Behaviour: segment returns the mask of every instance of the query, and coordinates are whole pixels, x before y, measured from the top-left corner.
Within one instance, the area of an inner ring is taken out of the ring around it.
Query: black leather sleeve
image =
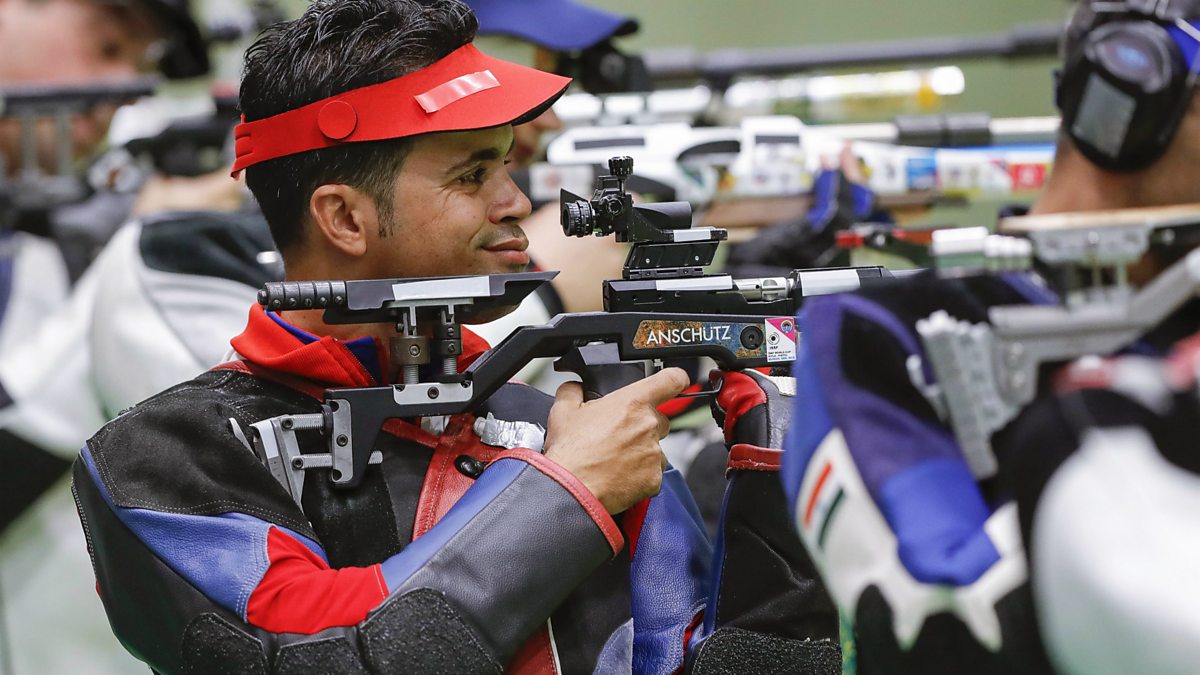
[[[505,458],[494,462],[462,501],[463,511],[452,510],[435,528],[381,565],[390,594],[357,626],[333,627],[312,635],[274,633],[254,627],[200,591],[163,560],[117,515],[83,460],[75,463],[73,488],[97,578],[97,587],[116,635],[130,651],[160,673],[246,672],[251,673],[407,672],[412,673],[499,673],[523,643],[591,572],[611,558],[623,543],[610,520],[599,520],[586,501],[591,495],[580,495],[547,459]],[[482,495],[486,504],[466,503]]]
[[[420,591],[437,591],[470,628],[482,650],[500,664],[506,664],[520,646],[590,574],[617,553],[624,543],[615,524],[590,494],[578,493],[582,485],[569,489],[559,480],[576,480],[538,454],[532,465],[518,459],[502,459],[492,463],[472,491],[490,479],[489,472],[515,472],[515,476],[488,504],[461,527],[453,510],[426,537],[447,526],[452,532],[449,539],[439,544],[436,552],[400,584],[394,584],[388,562],[383,567],[393,595],[406,595]],[[471,491],[455,506],[470,508]],[[607,536],[598,521],[605,522]]]

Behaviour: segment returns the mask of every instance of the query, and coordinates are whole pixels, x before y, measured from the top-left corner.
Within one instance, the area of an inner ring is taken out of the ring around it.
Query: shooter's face
[[[127,80],[150,69],[152,48],[159,35],[151,20],[132,2],[101,2],[97,0],[0,0],[0,86],[55,85],[65,86]],[[116,107],[108,104],[71,117],[70,131],[74,155],[78,157],[92,152],[104,138]],[[12,170],[19,165],[19,129],[16,120],[0,118],[0,153]],[[42,120],[37,129],[39,161],[45,169],[53,168],[55,128],[52,120]]]
[[[506,164],[513,145],[513,131],[511,125],[484,130],[433,134],[416,138],[395,184],[392,222],[381,221],[377,231],[368,235],[369,274],[377,278],[507,273],[525,271],[529,266],[528,241],[519,223],[530,214],[530,202],[511,180]]]

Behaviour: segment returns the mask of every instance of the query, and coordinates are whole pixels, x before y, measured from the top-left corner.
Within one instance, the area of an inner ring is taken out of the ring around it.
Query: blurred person
[[[1195,572],[1200,563],[1195,512],[1200,503],[1200,465],[1194,445],[1200,426],[1197,374],[1200,370],[1200,317],[1191,316],[1190,333],[1177,342],[1166,356],[1126,355],[1108,360],[1082,359],[1058,374],[1051,386],[1010,424],[997,451],[1001,476],[1017,504],[1022,541],[1028,557],[1030,580],[1042,637],[1057,672],[1071,675],[1115,675],[1135,672],[1176,675],[1194,672],[1200,653],[1200,591]]]
[[[569,68],[582,53],[608,53],[613,39],[633,34],[638,28],[637,20],[571,0],[466,0],[478,18],[481,44],[497,46],[502,53],[512,52],[516,62],[547,72],[578,76],[578,69]],[[554,280],[526,299],[518,309],[503,318],[476,327],[476,333],[495,345],[519,326],[543,324],[560,312],[602,311],[601,281],[620,277],[628,249],[610,238],[579,238],[563,236],[559,206],[556,200],[535,210],[522,224],[534,268],[559,271]],[[514,144],[510,157],[518,185],[529,181],[529,165],[543,158],[546,141],[564,126],[552,107],[532,120],[514,126]],[[553,392],[557,386],[573,376],[550,369],[551,359],[537,359],[522,369],[517,378],[547,392]]]
[[[762,516],[782,508],[783,498],[774,483],[778,460],[748,461],[743,454],[750,445],[734,443],[738,418],[747,417],[755,421],[743,424],[740,438],[766,432],[758,418],[765,413],[748,381],[735,379],[744,386],[732,386],[714,403],[725,429],[713,429],[703,398],[675,399],[658,407],[672,422],[672,433],[661,442],[670,463],[685,477],[708,533],[742,555],[717,561],[726,570],[710,601],[708,634],[723,628],[722,641],[746,629],[811,640],[811,650],[794,664],[808,672],[840,672],[837,615],[797,537],[783,524]],[[623,55],[613,43],[638,31],[638,20],[571,0],[466,0],[479,17],[479,35],[506,37],[534,48],[524,59],[540,70],[575,76],[584,90],[594,94],[647,90],[651,85],[640,58]],[[602,311],[601,281],[619,277],[629,249],[609,238],[563,236],[558,202],[541,207],[522,223],[535,266],[560,271],[552,283],[565,312]],[[859,163],[847,150],[840,158],[845,174],[835,169],[822,172],[810,214],[814,226],[799,229],[824,232],[830,245],[809,255],[814,260],[832,246],[833,232],[863,218],[875,208]],[[779,267],[806,267],[777,234],[765,233],[759,243],[734,246],[726,271],[739,276],[765,276],[777,273]],[[526,165],[541,157],[546,137],[563,128],[552,107],[530,123],[514,126],[513,163]],[[494,342],[526,318],[518,311],[507,318],[475,329]],[[686,391],[700,391],[704,379],[698,360],[669,364],[684,367],[696,383]],[[569,376],[546,369],[530,383],[546,388]],[[735,664],[746,672],[769,667],[773,651],[763,648],[762,661]],[[764,589],[772,589],[780,596],[770,609],[755,606]],[[793,239],[798,224],[788,223],[774,229]],[[730,601],[727,607],[717,601],[720,595],[744,599]],[[846,263],[827,259],[825,265]],[[738,411],[726,417],[724,408]],[[723,507],[730,517],[722,521]]]
[[[69,518],[72,509],[65,482],[32,513],[16,522],[32,499],[63,474],[66,463],[9,431],[0,431],[0,455],[6,467],[0,495],[0,673],[81,672],[127,672],[132,662],[103,630],[104,618],[86,598],[93,592],[86,575],[87,561],[77,554],[81,534]],[[4,0],[0,2],[0,87],[53,89],[59,87],[129,82],[156,69],[168,77],[189,77],[202,74],[209,68],[205,46],[185,0],[133,0],[126,2],[79,0]],[[25,214],[0,204],[4,256],[0,256],[0,306],[0,358],[12,358],[19,345],[34,339],[34,330],[50,312],[65,304],[68,282],[64,260],[54,242],[24,230],[38,231],[39,223],[26,219]],[[35,129],[38,167],[22,165],[19,121],[0,115],[0,191],[37,189],[36,180],[17,182],[16,178],[54,169],[52,163],[57,131],[52,120],[40,120]],[[103,140],[115,106],[100,104],[72,116],[68,131],[75,161],[90,155]],[[17,412],[10,393],[0,388],[0,415],[30,421],[37,411]],[[23,357],[45,363],[54,349]],[[52,404],[67,406],[73,396],[87,394],[81,389]]]
[[[1040,475],[1012,472],[976,481],[945,418],[926,393],[935,382],[914,324],[940,310],[963,322],[986,323],[989,309],[1000,305],[1056,303],[1058,299],[1036,275],[1020,273],[950,279],[927,273],[890,286],[809,301],[797,319],[803,339],[795,368],[798,402],[792,416],[783,471],[795,524],[840,609],[853,618],[859,673],[1053,672],[1042,641],[1064,633],[1039,630],[1044,620],[1065,621],[1070,611],[1041,601],[1060,602],[1085,586],[1077,577],[1110,569],[1103,550],[1072,552],[1076,582],[1065,595],[1041,584],[1067,583],[1060,570],[1038,569],[1042,554],[1022,545],[1022,525],[1034,518],[1035,544],[1037,511],[1029,513],[1029,483]],[[1200,182],[1195,180],[1200,140],[1200,104],[1194,87],[1200,49],[1200,2],[1083,2],[1075,8],[1062,41],[1063,69],[1055,89],[1063,121],[1052,175],[1030,213],[1046,214],[1194,203],[1200,201]],[[1013,424],[991,437],[997,457],[1025,456],[1028,468],[1053,464],[1083,427],[1067,428],[1048,423],[1015,436]],[[1107,627],[1092,639],[1124,645],[1132,661],[1110,661],[1105,667],[1157,672],[1142,655],[1148,644],[1113,628],[1139,616],[1088,615],[1086,625]],[[1193,300],[1130,349],[1160,355],[1195,328],[1200,309]],[[1156,245],[1130,271],[1131,282],[1142,284],[1183,254],[1179,246]],[[1094,531],[1055,541],[1049,548],[1060,552]],[[1103,606],[1102,590],[1094,597],[1073,596],[1085,608]],[[1100,663],[1095,659],[1078,660],[1085,642],[1074,646],[1076,660],[1056,660],[1060,664]],[[1072,508],[1086,521],[1090,506],[1085,498]],[[1054,367],[1049,363],[1040,372],[1043,390]]]
[[[53,89],[59,87],[127,82],[158,67],[169,77],[189,77],[207,72],[208,60],[197,26],[188,13],[186,0],[131,0],[122,3],[93,0],[3,0],[0,4],[0,87]],[[4,240],[0,277],[6,280],[0,288],[0,353],[33,327],[47,308],[62,304],[70,280],[63,259],[54,248],[42,219],[13,209],[11,190],[37,190],[37,182],[15,182],[18,177],[57,170],[53,164],[58,130],[53,119],[38,119],[35,128],[36,167],[23,166],[20,120],[0,114],[0,235]],[[70,145],[76,160],[92,154],[103,140],[116,106],[103,102],[72,115],[69,127]]]
[[[849,252],[837,246],[837,233],[861,222],[891,223],[893,219],[890,214],[879,208],[876,197],[870,187],[862,163],[853,153],[851,144],[847,141],[834,166],[829,161],[814,177],[811,193],[812,201],[806,213],[801,218],[771,224],[760,229],[753,238],[733,246],[726,264],[726,271],[737,277],[753,278],[785,275],[790,270],[846,266],[850,264]]]

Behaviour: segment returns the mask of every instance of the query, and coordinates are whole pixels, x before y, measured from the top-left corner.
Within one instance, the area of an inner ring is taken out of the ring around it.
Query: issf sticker
[[[764,326],[766,341],[766,355],[768,363],[787,362],[795,361],[797,353],[797,342],[798,336],[794,318],[788,317],[768,318]]]

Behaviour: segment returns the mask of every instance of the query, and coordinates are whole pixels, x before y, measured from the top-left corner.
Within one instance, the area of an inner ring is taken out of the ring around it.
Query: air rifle
[[[1200,244],[1200,205],[1009,218],[1000,223],[1001,235],[991,235],[982,229],[933,232],[933,254],[941,275],[958,275],[1030,269],[1035,261],[1049,271],[1067,272],[1058,277],[1075,283],[1061,284],[1059,305],[1009,305],[990,308],[987,323],[971,324],[939,310],[915,326],[937,384],[926,382],[921,356],[911,356],[908,368],[911,380],[952,428],[971,470],[980,479],[994,475],[998,468],[990,439],[1036,397],[1040,365],[1071,361],[1088,355],[1107,356],[1129,345],[1162,322],[1200,291],[1200,246],[1196,248],[1143,287],[1134,289],[1126,280],[1126,267],[1141,258],[1154,244],[1190,248]]]
[[[19,124],[19,169],[11,178],[5,179],[5,167],[0,166],[0,198],[8,202],[8,208],[20,213],[41,215],[55,207],[87,197],[88,187],[75,169],[75,150],[71,127],[73,116],[103,104],[115,105],[153,94],[158,82],[153,76],[133,80],[74,86],[38,85],[0,87],[0,117],[15,118]],[[43,171],[40,162],[37,131],[39,120],[54,120],[53,172]]]
[[[328,469],[334,487],[349,488],[359,484],[368,465],[382,460],[372,449],[385,420],[456,414],[476,409],[533,358],[556,357],[555,369],[579,374],[587,397],[594,399],[641,378],[667,358],[710,357],[725,369],[786,365],[795,359],[797,339],[794,316],[804,297],[852,289],[892,277],[883,267],[795,271],[785,277],[736,280],[727,275],[704,274],[726,232],[716,228],[691,228],[691,208],[685,203],[634,205],[623,184],[633,169],[630,158],[615,158],[590,200],[563,191],[562,224],[568,236],[611,235],[632,246],[621,279],[604,282],[604,312],[559,314],[542,326],[522,326],[460,373],[455,365],[462,350],[462,324],[489,318],[502,308],[514,306],[557,273],[545,272],[431,278],[267,283],[258,300],[268,311],[320,309],[329,324],[391,323],[397,329],[389,344],[391,363],[401,369],[401,382],[387,386],[327,389],[321,413],[279,416],[255,423],[246,442],[298,502],[306,470]],[[298,431],[316,431],[324,436],[329,453],[300,454],[295,436]]]
[[[559,187],[590,186],[598,177],[607,158],[617,153],[632,156],[639,167],[628,183],[631,191],[660,199],[689,201],[695,207],[725,200],[802,196],[810,192],[815,176],[851,142],[853,152],[868,169],[867,185],[884,202],[917,194],[933,197],[984,195],[996,197],[1024,194],[1041,188],[1053,158],[1053,145],[1044,141],[1032,146],[960,147],[935,146],[939,140],[949,144],[973,141],[985,145],[1004,128],[1006,138],[1018,138],[1030,124],[1041,124],[1052,136],[1057,120],[996,120],[938,116],[906,119],[895,124],[810,126],[789,115],[747,117],[734,127],[694,127],[685,123],[581,127],[568,128],[547,147],[547,163],[531,166],[528,180],[530,199],[538,205],[555,200]]]

